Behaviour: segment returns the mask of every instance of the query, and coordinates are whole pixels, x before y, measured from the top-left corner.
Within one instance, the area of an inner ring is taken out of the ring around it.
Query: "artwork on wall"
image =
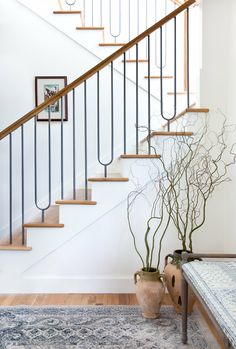
[[[36,107],[57,93],[63,88],[67,85],[67,76],[35,76],[35,95]],[[68,120],[67,96],[65,96],[61,103],[61,99],[58,100],[43,111],[38,114],[37,121],[48,121],[50,116],[51,121],[61,121],[62,117],[64,122]]]

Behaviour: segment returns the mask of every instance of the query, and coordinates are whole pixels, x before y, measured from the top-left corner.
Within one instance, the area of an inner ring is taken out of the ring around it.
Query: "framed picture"
[[[63,88],[67,85],[67,76],[35,76],[35,97],[36,107],[57,93]],[[68,116],[67,95],[63,99],[63,110],[61,112],[61,99],[60,99],[50,106],[50,117],[51,121],[61,121],[61,113],[63,112],[63,121],[68,121]],[[49,114],[48,109],[46,109],[39,114],[37,120],[40,121],[49,121]]]

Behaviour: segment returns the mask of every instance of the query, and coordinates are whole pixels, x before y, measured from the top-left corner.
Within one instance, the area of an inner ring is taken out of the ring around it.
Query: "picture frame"
[[[36,107],[42,103],[46,100],[54,95],[67,85],[67,76],[35,76],[35,103]],[[60,99],[50,106],[50,121],[61,121],[61,101]],[[68,121],[68,111],[67,94],[63,99],[63,121]],[[49,121],[49,116],[48,109],[46,109],[39,113],[37,117],[37,121]]]

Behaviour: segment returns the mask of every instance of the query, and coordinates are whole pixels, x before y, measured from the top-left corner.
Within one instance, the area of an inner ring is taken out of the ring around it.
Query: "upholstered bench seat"
[[[184,273],[187,277],[209,309],[219,326],[234,348],[236,348],[236,262],[218,262],[195,261],[184,264],[182,267]]]

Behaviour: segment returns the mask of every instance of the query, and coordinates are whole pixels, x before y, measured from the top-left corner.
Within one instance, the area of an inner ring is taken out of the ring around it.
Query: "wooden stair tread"
[[[209,112],[209,108],[188,108],[187,107],[186,112],[194,112],[199,113],[197,112],[202,113],[208,113]]]
[[[5,250],[9,251],[7,250],[18,251],[31,251],[32,249],[33,248],[29,246],[19,245],[0,245],[0,250]]]
[[[53,14],[81,14],[81,11],[53,11]]]
[[[173,77],[174,76],[170,76],[166,75],[167,76],[162,76],[163,79],[172,79]],[[161,76],[150,76],[150,78],[151,79],[161,79]],[[148,79],[149,77],[147,76],[145,76],[145,79]]]
[[[57,199],[56,204],[65,205],[96,205],[97,203],[96,201],[84,200],[58,200]]]
[[[192,136],[193,134],[193,132],[181,131],[153,131],[151,134],[151,135],[156,136]]]
[[[126,60],[125,61],[125,62],[130,63],[137,63],[135,62],[142,63],[146,63],[149,61],[146,59],[137,59],[139,60],[133,59],[128,59]],[[124,63],[124,60],[123,61]]]
[[[153,131],[152,133],[151,131],[150,138],[151,138],[155,136],[192,136],[193,134],[193,132],[178,131],[179,132],[171,131]],[[147,136],[140,142],[143,143],[149,139],[149,136]]]
[[[94,27],[90,26],[92,27],[76,27],[76,30],[103,30],[106,28],[102,27]]]
[[[64,224],[56,223],[49,223],[45,222],[47,223],[28,223],[24,224],[24,227],[27,228],[63,228],[64,226]]]
[[[125,177],[91,177],[93,178],[89,178],[88,181],[93,182],[125,182],[129,181],[129,179]]]
[[[170,120],[170,123],[172,123],[176,121],[186,114],[186,113],[190,112],[203,113],[207,113],[209,112],[209,108],[193,107],[197,104],[195,103],[193,103],[189,108],[185,109],[174,117],[174,118]],[[168,126],[168,123],[167,123],[163,126],[166,127]]]
[[[187,91],[179,91],[177,92],[176,93],[176,95],[187,95]],[[167,95],[174,95],[175,93],[173,92],[167,92]],[[190,92],[190,94],[197,94],[194,92]]]
[[[119,157],[122,159],[147,159],[156,158],[160,158],[161,156],[157,154],[158,155],[154,154],[124,154]]]
[[[99,46],[109,46],[107,47],[112,46],[123,46],[126,44],[124,43],[99,43]]]

